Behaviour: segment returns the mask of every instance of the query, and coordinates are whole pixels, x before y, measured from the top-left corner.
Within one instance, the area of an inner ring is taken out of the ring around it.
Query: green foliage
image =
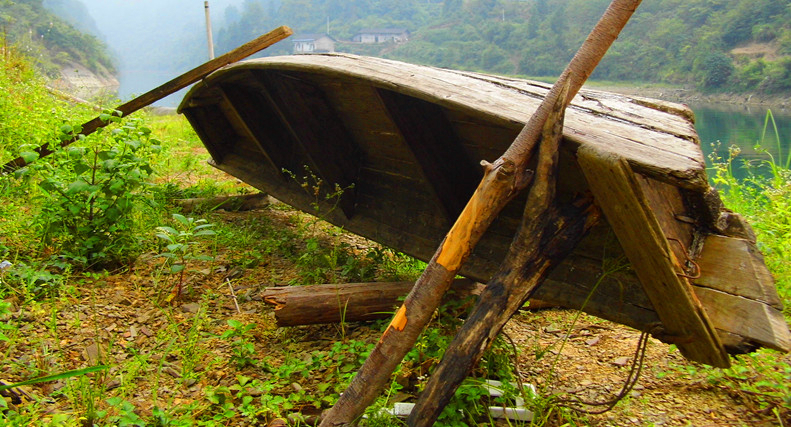
[[[705,89],[713,89],[722,87],[727,83],[734,70],[731,58],[726,54],[719,52],[714,52],[704,56],[697,71],[700,75],[701,83],[699,85]]]
[[[768,110],[761,139],[755,147],[767,155],[764,159],[752,162],[744,162],[743,166],[747,171],[746,178],[737,178],[734,174],[734,164],[740,153],[739,148],[731,147],[727,160],[714,155],[712,161],[715,170],[713,181],[720,191],[726,204],[746,216],[757,234],[759,246],[770,270],[776,278],[776,285],[785,309],[786,316],[791,318],[791,245],[791,168],[791,153],[783,153],[781,142],[772,113]],[[791,412],[791,368],[778,360],[778,355],[769,349],[738,357],[732,368],[725,370],[706,370],[708,381],[739,396],[755,405],[757,410],[775,411],[779,419],[787,418]],[[768,143],[767,136],[773,133],[777,156],[761,149]]]
[[[252,357],[255,352],[255,348],[248,335],[251,330],[257,325],[250,323],[246,324],[234,319],[230,319],[226,321],[230,328],[219,337],[226,340],[233,339],[231,343],[232,352],[231,361],[240,369],[245,367],[254,365],[254,360]]]
[[[39,197],[42,208],[35,221],[43,244],[60,248],[65,256],[81,266],[94,268],[127,263],[136,257],[140,249],[140,243],[136,237],[135,217],[150,190],[149,180],[153,172],[148,160],[161,149],[158,141],[151,137],[151,131],[143,125],[140,119],[130,119],[123,122],[115,114],[105,113],[103,119],[119,122],[120,126],[109,131],[100,131],[84,139],[85,144],[75,144],[57,152],[45,161],[37,162],[32,167],[42,179],[39,183],[42,193]],[[61,129],[65,140],[80,132],[65,124]]]
[[[786,416],[791,415],[791,366],[776,361],[781,356],[772,351],[762,351],[760,352],[737,356],[731,368],[722,370],[707,369],[707,379],[710,383],[721,387],[741,397],[754,405],[756,410],[765,411],[775,411],[779,419],[781,411]]]
[[[47,10],[40,1],[22,1],[0,0],[0,25],[7,40],[3,40],[3,44],[14,45],[20,52],[35,60],[38,68],[51,77],[56,77],[59,73],[59,67],[74,62],[81,63],[92,71],[102,74],[106,72],[115,72],[115,68],[104,44],[92,35],[82,33],[70,24]]]
[[[714,168],[713,182],[720,190],[726,205],[746,216],[758,235],[758,244],[765,257],[767,265],[777,279],[776,285],[788,314],[791,303],[791,248],[788,244],[791,234],[791,168],[791,153],[783,153],[781,141],[771,111],[767,113],[761,140],[757,142],[756,149],[765,153],[765,159],[750,162],[745,160],[741,166],[746,172],[745,178],[737,178],[734,172],[740,151],[737,147],[730,147],[727,159],[720,158],[715,152],[711,158]],[[776,158],[763,148],[767,143],[766,138],[773,133],[776,146]]]
[[[160,226],[156,228],[156,236],[164,242],[166,246],[159,256],[167,260],[165,264],[169,274],[178,275],[176,284],[166,300],[170,301],[181,295],[183,285],[188,264],[194,261],[212,261],[215,257],[198,253],[198,245],[201,238],[208,236],[215,236],[216,232],[212,228],[215,224],[210,224],[204,219],[197,219],[176,213],[171,215],[175,222],[175,228],[170,226]]]
[[[23,299],[39,299],[56,295],[67,278],[67,265],[56,261],[38,262],[29,264],[22,262],[14,264],[8,263],[6,267],[0,270],[0,297],[11,295],[19,296]]]
[[[268,27],[286,23],[300,33],[319,33],[327,31],[327,16],[331,35],[340,42],[335,48],[339,51],[384,57],[443,67],[499,73],[539,76],[558,76],[608,5],[609,0],[566,0],[522,1],[490,0],[427,2],[414,0],[398,2],[382,0],[358,0],[343,2],[335,0],[285,0],[279,3],[271,0],[247,1],[242,8],[229,8],[226,14],[229,23],[220,31],[219,44],[229,49],[250,39]],[[594,78],[606,80],[646,81],[697,85],[703,89],[728,89],[769,92],[791,88],[782,64],[785,59],[765,60],[766,67],[749,65],[758,58],[734,55],[731,49],[754,42],[765,44],[782,55],[791,55],[791,0],[657,0],[643,3],[595,72]],[[345,42],[363,28],[407,28],[411,33],[410,42],[399,44],[369,45]],[[289,53],[289,45],[283,44],[267,54]]]

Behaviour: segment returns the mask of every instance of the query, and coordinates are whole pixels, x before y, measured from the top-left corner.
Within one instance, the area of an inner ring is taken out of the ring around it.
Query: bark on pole
[[[408,426],[432,426],[458,387],[481,358],[506,323],[526,301],[531,293],[544,281],[553,268],[565,258],[583,238],[599,217],[598,211],[592,208],[591,200],[580,200],[567,206],[557,206],[556,193],[558,149],[562,134],[562,127],[566,101],[565,93],[562,93],[553,112],[545,123],[536,174],[526,204],[521,224],[502,264],[485,288],[477,304],[447,349],[440,363],[434,371],[407,421]]]
[[[344,393],[323,418],[321,426],[334,426],[354,423],[379,394],[397,366],[412,347],[439,304],[443,294],[486,230],[503,207],[529,183],[531,174],[526,167],[537,144],[543,127],[562,89],[561,85],[556,84],[506,152],[492,164],[484,161],[484,177],[468,203],[432,258],[379,341]],[[641,0],[613,0],[609,7],[561,76],[560,82],[570,77],[567,102],[573,98],[640,4]]]

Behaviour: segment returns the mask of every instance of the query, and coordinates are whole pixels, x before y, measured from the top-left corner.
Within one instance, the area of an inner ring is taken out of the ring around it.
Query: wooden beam
[[[674,255],[669,243],[649,205],[631,168],[623,158],[590,146],[584,146],[578,152],[579,163],[597,202],[614,231],[662,322],[662,330],[651,331],[671,338],[687,358],[718,367],[730,367],[729,358],[715,330],[694,294],[688,281],[680,275],[686,273]]]
[[[279,327],[311,324],[334,323],[345,321],[361,321],[390,318],[399,304],[398,300],[406,295],[415,283],[410,281],[382,282],[335,284],[326,284],[303,286],[266,287],[262,295],[265,302],[275,307],[275,318]],[[479,296],[485,285],[466,279],[456,279],[451,287],[450,293],[446,295],[448,301],[452,299],[459,300],[472,296]]]
[[[208,105],[204,106],[196,106],[185,109],[182,112],[192,127],[203,142],[212,158],[217,164],[221,164],[225,158],[232,150],[236,135],[232,126],[226,119],[224,114],[216,112],[220,108],[216,105]]]
[[[222,93],[227,105],[227,113],[232,124],[235,124],[239,132],[252,142],[275,170],[280,171],[284,169],[292,171],[298,167],[295,160],[295,141],[266,98],[260,90],[251,90],[243,85],[229,84],[224,84],[217,89]]]
[[[438,105],[409,96],[379,88],[378,93],[391,119],[401,132],[404,141],[419,165],[435,196],[443,207],[449,224],[457,218],[473,193],[482,175],[479,168],[467,155],[461,140],[456,136],[453,126]]]

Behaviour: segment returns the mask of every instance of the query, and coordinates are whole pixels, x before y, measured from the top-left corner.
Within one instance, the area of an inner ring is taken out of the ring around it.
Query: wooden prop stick
[[[507,151],[492,164],[483,161],[484,177],[466,206],[398,311],[380,340],[343,394],[322,420],[321,426],[333,426],[353,423],[375,399],[388,381],[392,373],[415,342],[441,301],[442,296],[488,227],[507,203],[529,184],[531,174],[526,168],[545,123],[563,87],[556,83]],[[639,5],[642,0],[613,0],[605,13],[561,76],[560,82],[570,77],[567,102],[571,100],[598,63]]]
[[[167,82],[162,85],[119,106],[114,110],[120,112],[120,116],[126,116],[154,102],[178,91],[200,80],[223,66],[236,62],[264,49],[294,33],[288,26],[281,26],[221,56],[207,62]],[[86,136],[109,123],[97,117],[82,125],[81,135]],[[2,166],[2,174],[7,174],[26,166],[28,162],[19,156]],[[79,136],[59,143],[53,150],[46,145],[34,149],[42,157],[52,154],[55,150],[69,145],[79,139]]]
[[[485,288],[476,306],[446,351],[441,362],[432,374],[407,422],[408,426],[432,426],[457,389],[510,318],[523,304],[548,275],[579,243],[599,217],[590,200],[581,199],[576,203],[561,208],[555,203],[557,174],[558,149],[562,134],[562,127],[567,94],[562,93],[544,127],[536,175],[527,200],[521,224],[502,264]]]

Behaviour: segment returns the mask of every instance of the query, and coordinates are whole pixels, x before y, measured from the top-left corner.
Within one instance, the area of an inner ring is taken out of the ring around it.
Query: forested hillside
[[[219,48],[227,50],[277,25],[287,24],[300,33],[328,33],[339,42],[336,50],[374,55],[438,66],[509,74],[552,76],[558,75],[608,4],[610,0],[398,0],[246,0],[241,7],[228,7],[224,14],[226,26],[218,32]],[[644,0],[639,10],[594,75],[598,79],[625,81],[647,81],[697,85],[701,89],[773,92],[791,88],[791,0]],[[408,29],[412,35],[408,43],[396,45],[361,45],[348,42],[360,28],[400,27]],[[271,53],[289,53],[286,44]]]
[[[115,67],[103,44],[94,36],[81,32],[65,20],[58,17],[45,8],[43,0],[0,0],[0,26],[2,30],[3,46],[13,46],[34,61],[37,66],[49,76],[56,76],[60,67],[72,62],[78,63],[99,74],[115,71]],[[86,24],[90,22],[87,13],[77,20]],[[58,6],[66,2],[62,0],[54,0],[47,2]],[[78,2],[71,1],[69,7],[73,9],[74,5],[83,6]]]

